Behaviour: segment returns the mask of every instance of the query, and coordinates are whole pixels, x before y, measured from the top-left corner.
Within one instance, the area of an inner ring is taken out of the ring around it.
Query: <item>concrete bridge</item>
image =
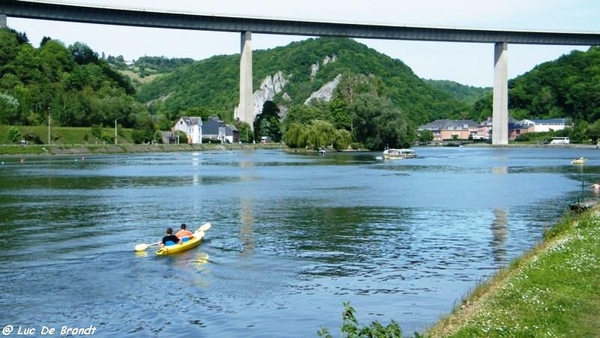
[[[600,45],[600,33],[495,30],[448,28],[413,27],[398,25],[382,25],[355,23],[321,22],[264,18],[236,17],[160,11],[150,11],[120,8],[71,5],[60,3],[21,1],[16,0],[0,0],[0,26],[6,26],[8,17],[86,23],[175,29],[232,32],[241,33],[240,90],[240,101],[235,116],[251,126],[254,119],[252,96],[252,32],[264,34],[306,36],[324,36],[374,39],[489,43],[494,45],[494,69],[492,145],[508,145],[508,63],[507,54],[508,44],[532,44],[586,46]]]

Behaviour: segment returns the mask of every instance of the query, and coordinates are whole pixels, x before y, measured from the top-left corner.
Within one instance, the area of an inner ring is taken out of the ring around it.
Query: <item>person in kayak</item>
[[[189,240],[190,237],[194,235],[193,234],[191,231],[187,230],[187,227],[185,223],[183,224],[181,224],[181,228],[180,229],[176,234],[176,235],[180,240],[184,241]]]
[[[168,227],[166,231],[166,236],[163,237],[161,246],[166,246],[173,245],[179,243],[180,239],[177,236],[173,235],[173,229],[170,227]]]

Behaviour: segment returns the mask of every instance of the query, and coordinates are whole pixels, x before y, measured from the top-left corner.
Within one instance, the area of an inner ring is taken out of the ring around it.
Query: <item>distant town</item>
[[[201,117],[181,117],[173,127],[171,132],[166,134],[164,143],[181,143],[200,144],[209,140],[224,143],[240,143],[239,130],[234,126],[216,118],[211,118],[203,123]],[[424,131],[430,131],[434,137],[430,142],[437,143],[452,140],[490,141],[492,133],[492,118],[488,119],[480,124],[472,120],[458,120],[440,119],[421,126],[416,130],[420,133]],[[567,118],[553,119],[532,119],[516,120],[510,117],[508,125],[508,132],[509,140],[513,141],[518,137],[526,133],[551,132],[562,130],[570,126]],[[557,137],[552,143],[569,143],[569,137]],[[179,130],[187,136],[186,140],[176,140],[175,136]],[[270,137],[264,137],[260,141],[269,142]]]
[[[433,135],[433,142],[441,142],[445,140],[490,140],[492,132],[492,119],[488,118],[485,122],[479,123],[472,120],[437,120],[419,127],[417,132],[430,131]],[[518,137],[526,133],[539,132],[549,132],[563,130],[569,126],[569,122],[567,118],[553,119],[532,119],[516,120],[509,117],[508,130],[508,136],[509,140],[513,141]]]

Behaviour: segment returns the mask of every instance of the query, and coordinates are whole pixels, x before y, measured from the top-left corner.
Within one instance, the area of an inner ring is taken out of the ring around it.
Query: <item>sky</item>
[[[59,3],[201,14],[302,20],[434,27],[556,31],[600,33],[600,1],[596,0],[328,0],[168,0],[130,0],[126,1],[104,0],[64,0]],[[122,55],[126,60],[134,60],[143,56],[162,56],[170,58],[189,58],[200,60],[216,55],[240,53],[240,33],[174,30],[164,29],[70,23],[38,20],[28,20],[8,17],[8,26],[20,32],[25,32],[33,46],[37,47],[44,36],[62,41],[67,46],[77,42],[83,42],[100,54],[116,56]],[[362,43],[388,56],[402,61],[411,68],[416,75],[424,79],[449,80],[476,87],[493,87],[493,73],[494,46],[490,44],[357,39]],[[556,59],[575,50],[588,50],[588,46],[557,46],[508,44],[508,73],[510,79],[529,71],[539,64]],[[254,50],[269,49],[310,38],[299,36],[252,34],[252,46]]]

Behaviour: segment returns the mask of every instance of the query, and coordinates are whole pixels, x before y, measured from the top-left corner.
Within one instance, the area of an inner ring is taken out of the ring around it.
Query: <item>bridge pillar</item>
[[[7,26],[7,16],[4,14],[0,14],[0,28],[8,27]]]
[[[494,63],[494,77],[493,98],[492,145],[508,145],[508,78],[507,55],[507,43],[503,42],[499,42],[495,44]]]
[[[241,34],[241,49],[240,72],[240,94],[239,105],[235,113],[235,117],[241,121],[249,124],[253,131],[254,111],[252,81],[252,58],[251,35],[251,31],[246,31]]]

